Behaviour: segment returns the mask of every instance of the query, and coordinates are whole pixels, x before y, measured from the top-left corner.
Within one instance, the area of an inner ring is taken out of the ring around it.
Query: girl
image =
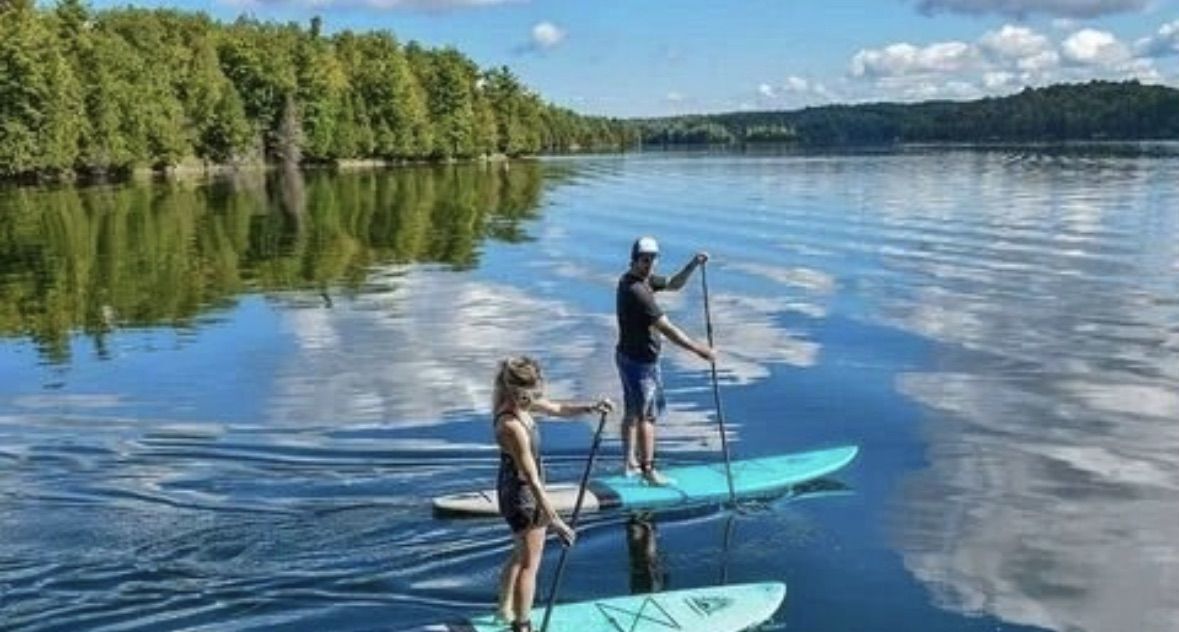
[[[552,402],[543,398],[543,377],[538,363],[528,356],[509,358],[501,362],[495,381],[493,398],[494,432],[501,452],[497,488],[499,510],[514,534],[514,549],[501,574],[499,598],[499,615],[510,624],[512,632],[532,632],[530,615],[535,593],[536,575],[540,565],[546,531],[551,526],[565,546],[572,545],[576,533],[560,518],[545,492],[543,466],[540,457],[539,434],[531,412],[563,417],[594,412],[608,412],[614,408],[608,398],[585,404]]]

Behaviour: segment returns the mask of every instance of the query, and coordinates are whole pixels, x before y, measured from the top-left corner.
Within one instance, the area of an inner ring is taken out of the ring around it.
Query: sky
[[[1030,86],[1095,79],[1124,80],[1179,86],[1179,0],[134,0],[131,4],[203,11],[228,22],[245,13],[263,20],[308,22],[312,16],[322,16],[327,33],[343,30],[389,30],[403,41],[414,40],[429,46],[455,46],[483,67],[506,65],[547,100],[582,113],[626,117],[749,110],[775,110],[836,103],[974,98],[1011,94]],[[96,8],[127,4],[127,0],[93,0]]]

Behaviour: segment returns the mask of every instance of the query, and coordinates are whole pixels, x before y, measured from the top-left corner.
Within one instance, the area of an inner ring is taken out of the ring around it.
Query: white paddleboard
[[[648,485],[639,477],[612,476],[592,479],[587,486],[582,512],[593,512],[610,509],[637,510],[656,510],[725,501],[729,498],[728,475],[723,463],[670,468],[661,471],[675,482],[671,485],[656,487]],[[733,490],[738,499],[766,496],[830,474],[849,464],[858,454],[858,446],[843,446],[835,448],[732,461]],[[433,501],[434,510],[442,515],[493,516],[499,513],[495,489],[436,497]],[[579,487],[575,484],[553,484],[545,487],[557,512],[572,513]]]

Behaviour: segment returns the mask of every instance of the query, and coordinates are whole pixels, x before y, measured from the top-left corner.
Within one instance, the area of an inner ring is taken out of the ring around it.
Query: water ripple
[[[632,516],[606,515],[586,520],[562,596],[577,599],[651,588],[701,586],[721,581],[783,579],[792,583],[790,605],[777,618],[800,630],[900,629],[919,619],[935,630],[1171,631],[1179,617],[1179,539],[1173,510],[1179,500],[1179,325],[1179,164],[1174,159],[926,148],[883,153],[729,155],[710,153],[585,157],[519,167],[509,178],[455,169],[416,175],[335,176],[312,184],[303,229],[278,221],[257,191],[157,193],[201,225],[157,231],[160,251],[216,255],[191,261],[191,278],[128,247],[124,264],[157,285],[134,286],[138,273],[96,288],[68,285],[98,272],[39,270],[59,284],[12,306],[47,301],[35,322],[0,309],[7,337],[0,347],[0,586],[5,630],[367,630],[420,625],[488,610],[510,539],[500,520],[438,520],[430,512],[431,496],[493,486],[497,462],[487,415],[495,362],[512,352],[539,356],[555,398],[617,395],[612,291],[634,236],[654,233],[664,247],[659,269],[672,274],[698,249],[710,251],[709,282],[728,438],[738,456],[756,456],[845,441],[862,444],[864,458],[845,474],[856,488],[808,505],[778,498],[759,512],[660,517],[654,528],[634,530]],[[717,461],[720,442],[707,364],[671,348],[664,364],[671,410],[660,426],[660,458],[669,464]],[[546,465],[553,480],[579,477],[594,421],[544,424]],[[660,300],[673,320],[695,337],[705,335],[701,289],[694,283]],[[616,421],[611,421],[599,468],[612,472],[619,464]],[[137,298],[167,286],[187,288],[168,309]],[[3,269],[2,288],[28,292],[27,271]],[[106,220],[79,213],[79,234],[104,234]],[[144,213],[128,207],[125,229],[152,235]],[[120,263],[100,251],[77,259]],[[58,295],[92,303],[57,305]],[[386,197],[356,198],[370,188]]]

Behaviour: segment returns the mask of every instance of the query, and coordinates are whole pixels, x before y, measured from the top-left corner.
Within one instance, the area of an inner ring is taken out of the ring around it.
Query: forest
[[[398,40],[390,31],[326,33],[321,18],[305,24],[263,22],[246,16],[225,24],[200,13],[163,9],[125,8],[93,11],[81,0],[60,0],[51,7],[38,7],[33,0],[0,0],[0,179],[122,175],[135,170],[273,163],[308,165],[366,161],[386,163],[441,162],[494,156],[513,157],[577,151],[618,151],[637,146],[785,143],[807,146],[947,142],[1040,142],[1179,138],[1179,90],[1163,86],[1101,81],[1026,89],[1015,95],[966,101],[829,105],[790,111],[756,111],[627,120],[583,115],[547,102],[504,66],[483,69],[456,48],[436,49]]]
[[[615,150],[634,143],[633,128],[619,120],[583,116],[546,102],[506,67],[483,69],[454,48],[434,49],[399,40],[389,31],[325,33],[321,18],[304,25],[261,22],[246,16],[226,25],[200,13],[161,9],[125,8],[93,11],[80,0],[61,0],[52,7],[38,7],[33,0],[0,0],[0,178],[42,178],[81,174],[114,174],[138,168],[162,169],[192,162],[203,166],[269,162],[312,164],[351,160],[434,161],[586,150]]]
[[[774,142],[822,145],[947,142],[1032,142],[1179,139],[1179,90],[1165,86],[1144,85],[1136,81],[1117,82],[1093,81],[1079,84],[1060,84],[1042,88],[1028,88],[1017,94],[969,101],[930,101],[910,104],[884,103],[821,106],[792,111],[763,111],[648,119],[633,121],[645,145],[719,144]]]

